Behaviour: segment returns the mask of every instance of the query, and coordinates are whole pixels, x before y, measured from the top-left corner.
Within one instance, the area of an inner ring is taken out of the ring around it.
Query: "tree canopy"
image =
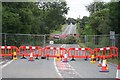
[[[89,30],[93,32],[92,34],[98,34],[96,35],[103,34],[109,34],[111,30],[112,31],[115,31],[116,34],[119,34],[120,33],[119,29],[120,31],[120,25],[119,20],[120,22],[120,17],[119,13],[120,15],[120,9],[119,11],[120,7],[120,2],[111,2],[107,3],[101,2],[94,2],[86,6],[86,9],[90,12],[90,16],[86,18],[89,20],[85,21],[84,18],[84,17],[79,21],[80,25],[80,28],[79,33],[82,34],[86,34],[86,32],[88,36],[90,33],[88,33]],[[88,29],[86,31],[86,27],[87,29],[88,27],[89,25],[89,29]],[[82,33],[80,30],[83,30]]]
[[[27,32],[27,34],[31,33],[32,35],[32,33],[37,34],[46,34],[50,33],[55,29],[59,29],[61,24],[64,24],[65,22],[65,16],[63,15],[67,14],[67,12],[69,8],[67,6],[66,2],[39,2],[35,3],[31,2],[3,2],[2,5],[2,32],[5,33],[22,33],[26,34]]]

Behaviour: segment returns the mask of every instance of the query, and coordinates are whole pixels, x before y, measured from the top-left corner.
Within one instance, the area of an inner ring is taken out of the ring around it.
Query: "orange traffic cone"
[[[100,58],[98,65],[98,67],[102,67],[102,60]]]
[[[30,53],[30,56],[29,61],[34,61],[33,57],[33,53]]]
[[[116,75],[116,80],[120,80],[120,65],[119,63]]]
[[[63,62],[68,62],[67,53],[65,53],[64,56],[64,58]]]
[[[109,72],[108,65],[106,59],[104,57],[102,64],[102,70],[98,71],[101,72]]]

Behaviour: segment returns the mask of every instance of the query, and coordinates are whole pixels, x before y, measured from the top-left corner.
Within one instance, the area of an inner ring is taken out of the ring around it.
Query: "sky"
[[[87,5],[93,2],[93,0],[66,0],[67,4],[67,6],[68,6],[70,10],[69,10],[67,15],[66,16],[68,19],[69,17],[72,18],[78,19],[76,18],[82,18],[84,16],[89,16],[89,13],[85,7]],[[111,0],[102,0],[105,2],[109,2]]]

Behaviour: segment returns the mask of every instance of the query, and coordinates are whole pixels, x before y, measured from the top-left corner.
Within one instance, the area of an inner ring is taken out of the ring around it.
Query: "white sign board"
[[[110,39],[115,39],[115,32],[114,31],[110,31]]]
[[[49,44],[54,44],[54,41],[50,41]]]

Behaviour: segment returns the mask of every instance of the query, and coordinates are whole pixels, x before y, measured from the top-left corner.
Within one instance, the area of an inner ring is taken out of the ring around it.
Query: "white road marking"
[[[3,68],[5,67],[14,61],[12,60],[1,66],[1,68]]]
[[[54,57],[54,65],[57,72],[61,79],[62,78],[63,78],[56,65],[56,61]]]
[[[1,65],[5,62],[3,60],[1,63],[0,61],[0,65]]]
[[[72,66],[68,63],[69,66],[74,73],[72,74],[76,74],[79,75],[80,78],[83,78]]]
[[[54,57],[54,64],[56,71],[60,77],[61,78],[63,78],[56,65],[56,61]],[[61,47],[65,45],[63,43],[63,45]]]
[[[79,75],[80,78],[84,78],[72,67],[69,63],[67,63],[71,69],[74,73],[72,74],[76,74]],[[65,44],[64,48],[66,46]],[[79,44],[78,47],[80,47]]]

